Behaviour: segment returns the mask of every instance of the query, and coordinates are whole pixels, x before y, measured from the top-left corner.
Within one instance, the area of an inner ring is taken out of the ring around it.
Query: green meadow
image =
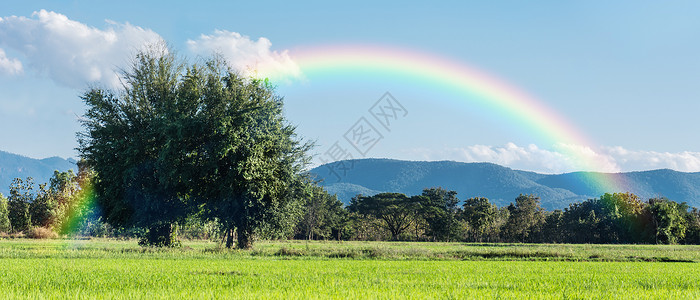
[[[614,245],[478,244],[448,243],[330,242],[259,242],[253,250],[226,250],[207,242],[185,242],[182,248],[168,249],[142,248],[133,241],[103,240],[18,240],[0,240],[0,294],[5,298],[88,298],[92,299],[197,298],[296,298],[484,298],[559,299],[616,298],[637,299],[700,298],[700,246]]]

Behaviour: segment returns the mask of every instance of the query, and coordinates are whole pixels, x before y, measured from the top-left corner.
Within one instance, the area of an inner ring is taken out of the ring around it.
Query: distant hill
[[[42,159],[35,159],[2,151],[0,151],[0,193],[6,196],[9,194],[9,187],[13,179],[18,177],[23,178],[30,177],[34,178],[35,183],[45,183],[49,180],[55,170],[64,171],[71,169],[77,173],[76,161],[72,159],[65,159],[58,157],[53,157]]]
[[[337,194],[340,200],[347,204],[357,194],[372,195],[382,192],[398,192],[410,195],[420,194],[424,188],[439,187],[457,191],[460,200],[478,196],[486,197],[499,206],[509,205],[519,194],[535,194],[541,198],[542,206],[548,209],[566,208],[570,203],[600,196],[605,191],[597,191],[587,183],[589,176],[583,172],[577,172],[553,175],[517,170],[490,163],[465,163],[450,161],[406,161],[387,159],[359,159],[345,162],[348,170],[340,178],[329,172],[329,168],[326,164],[315,168],[310,171],[330,193]],[[688,173],[664,169],[650,171],[622,173],[614,174],[627,186],[627,190],[636,194],[645,199],[662,196],[678,202],[687,202],[690,206],[700,207],[700,172]],[[0,151],[0,193],[8,195],[10,182],[15,178],[33,177],[36,183],[47,182],[55,170],[64,171],[71,169],[77,172],[76,160],[57,157],[35,159],[11,153]]]
[[[309,171],[318,179],[322,179],[322,183],[329,192],[337,195],[346,204],[356,194],[371,195],[381,192],[398,192],[410,195],[420,194],[424,188],[439,187],[457,191],[460,199],[481,196],[488,198],[499,206],[509,205],[519,194],[535,194],[541,198],[542,206],[548,209],[563,209],[570,203],[600,196],[604,191],[599,191],[587,184],[589,177],[583,172],[578,172],[552,175],[516,170],[490,163],[465,163],[450,161],[427,162],[423,161],[406,161],[386,159],[360,159],[345,161],[348,170],[340,178],[332,173],[328,165],[322,165]],[[645,199],[653,197],[663,196],[678,202],[686,202],[693,206],[700,206],[700,173],[687,173],[670,170],[655,170],[651,171],[620,173],[614,175],[624,182],[630,192],[634,193]]]

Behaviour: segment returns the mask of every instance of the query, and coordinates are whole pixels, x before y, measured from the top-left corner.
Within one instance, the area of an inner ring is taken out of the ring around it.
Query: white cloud
[[[300,68],[291,58],[287,50],[280,52],[271,50],[272,43],[266,38],[262,37],[255,41],[246,36],[233,32],[222,30],[217,30],[211,35],[202,34],[197,40],[188,40],[187,43],[190,50],[194,53],[206,56],[217,53],[223,56],[231,65],[231,67],[247,75],[262,78],[266,77],[271,79],[294,78],[298,78],[302,77]]]
[[[576,145],[562,144],[556,145],[554,150],[542,149],[535,145],[529,145],[524,147],[509,143],[504,146],[475,145],[457,148],[431,149],[412,149],[405,152],[403,158],[417,160],[450,160],[466,162],[489,162],[521,170],[525,170],[551,174],[586,170],[608,172],[624,172],[659,169],[666,168],[686,172],[700,172],[700,152],[678,152],[678,153],[630,150],[620,147],[602,147],[596,151],[589,147]]]
[[[5,51],[0,48],[0,74],[4,73],[8,75],[15,75],[23,73],[23,67],[20,61],[16,59],[11,59],[7,57]],[[0,18],[0,23],[2,20]]]
[[[674,153],[670,152],[640,151],[633,151],[619,147],[607,147],[602,149],[620,165],[622,169],[629,171],[634,171],[665,168],[686,172],[700,172],[700,152],[693,152],[687,151]]]
[[[618,172],[623,171],[615,159],[607,153],[606,148],[598,149],[594,149],[588,146],[559,143],[553,146],[556,153],[562,153],[569,163],[570,169],[578,171],[590,171],[613,172]]]
[[[425,149],[415,149],[408,152],[410,156],[419,155],[417,159],[432,160],[452,160],[466,162],[489,162],[517,169],[534,171],[544,173],[561,173],[574,169],[574,165],[571,160],[565,155],[558,152],[541,149],[535,145],[530,145],[526,147],[522,147],[513,143],[509,143],[504,146],[475,145],[458,148],[446,148],[441,150]]]
[[[66,16],[55,12],[42,10],[32,14],[31,18],[20,16],[13,16],[0,19],[0,44],[13,49],[24,55],[29,66],[38,72],[46,75],[58,83],[74,88],[84,88],[86,84],[98,82],[111,87],[119,87],[118,75],[115,70],[126,65],[133,54],[147,45],[162,41],[161,37],[153,31],[136,26],[108,21],[108,28],[101,30],[70,19]],[[0,56],[0,67],[3,61]]]

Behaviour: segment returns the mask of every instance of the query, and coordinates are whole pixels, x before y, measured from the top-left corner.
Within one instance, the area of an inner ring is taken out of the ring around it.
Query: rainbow
[[[293,52],[291,56],[298,69],[292,70],[281,70],[278,63],[268,65],[258,62],[252,64],[258,77],[266,77],[276,81],[290,82],[301,74],[304,79],[311,79],[332,74],[354,74],[390,76],[393,78],[410,79],[432,87],[456,91],[460,100],[469,105],[478,105],[496,112],[504,118],[512,119],[529,132],[554,145],[560,145],[559,151],[568,157],[580,171],[578,179],[590,189],[605,193],[622,192],[627,190],[627,185],[617,173],[591,172],[611,169],[610,163],[595,155],[593,143],[558,113],[527,93],[496,77],[462,62],[442,58],[434,55],[401,49],[352,45],[350,46],[329,46],[315,47]],[[86,183],[82,188],[74,206],[68,214],[68,219],[61,225],[60,232],[69,235],[77,233],[88,213],[96,208],[95,199],[92,184]]]
[[[366,46],[346,45],[313,47],[290,53],[291,57],[299,68],[296,72],[307,78],[335,74],[360,74],[389,76],[400,78],[410,78],[426,85],[456,91],[461,101],[471,105],[478,105],[494,111],[504,118],[512,119],[528,131],[558,148],[580,171],[584,184],[604,192],[623,192],[626,185],[617,174],[592,172],[602,170],[617,172],[616,166],[595,153],[593,143],[562,116],[533,97],[500,79],[459,61],[451,60],[428,54],[393,48]],[[271,65],[256,63],[255,69],[259,77],[264,76],[272,79],[289,81],[289,72],[283,73],[279,71],[279,64]]]

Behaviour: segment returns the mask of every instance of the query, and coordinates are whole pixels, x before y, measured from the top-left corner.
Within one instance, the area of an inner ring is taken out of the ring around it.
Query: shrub
[[[141,238],[138,243],[142,246],[146,247],[150,246],[157,247],[181,247],[181,242],[177,238],[177,227],[170,223],[161,223],[156,225],[152,225],[145,233]]]
[[[26,232],[26,237],[36,239],[54,239],[58,238],[58,234],[52,230],[48,228],[44,227],[36,227],[32,229],[31,229]]]

